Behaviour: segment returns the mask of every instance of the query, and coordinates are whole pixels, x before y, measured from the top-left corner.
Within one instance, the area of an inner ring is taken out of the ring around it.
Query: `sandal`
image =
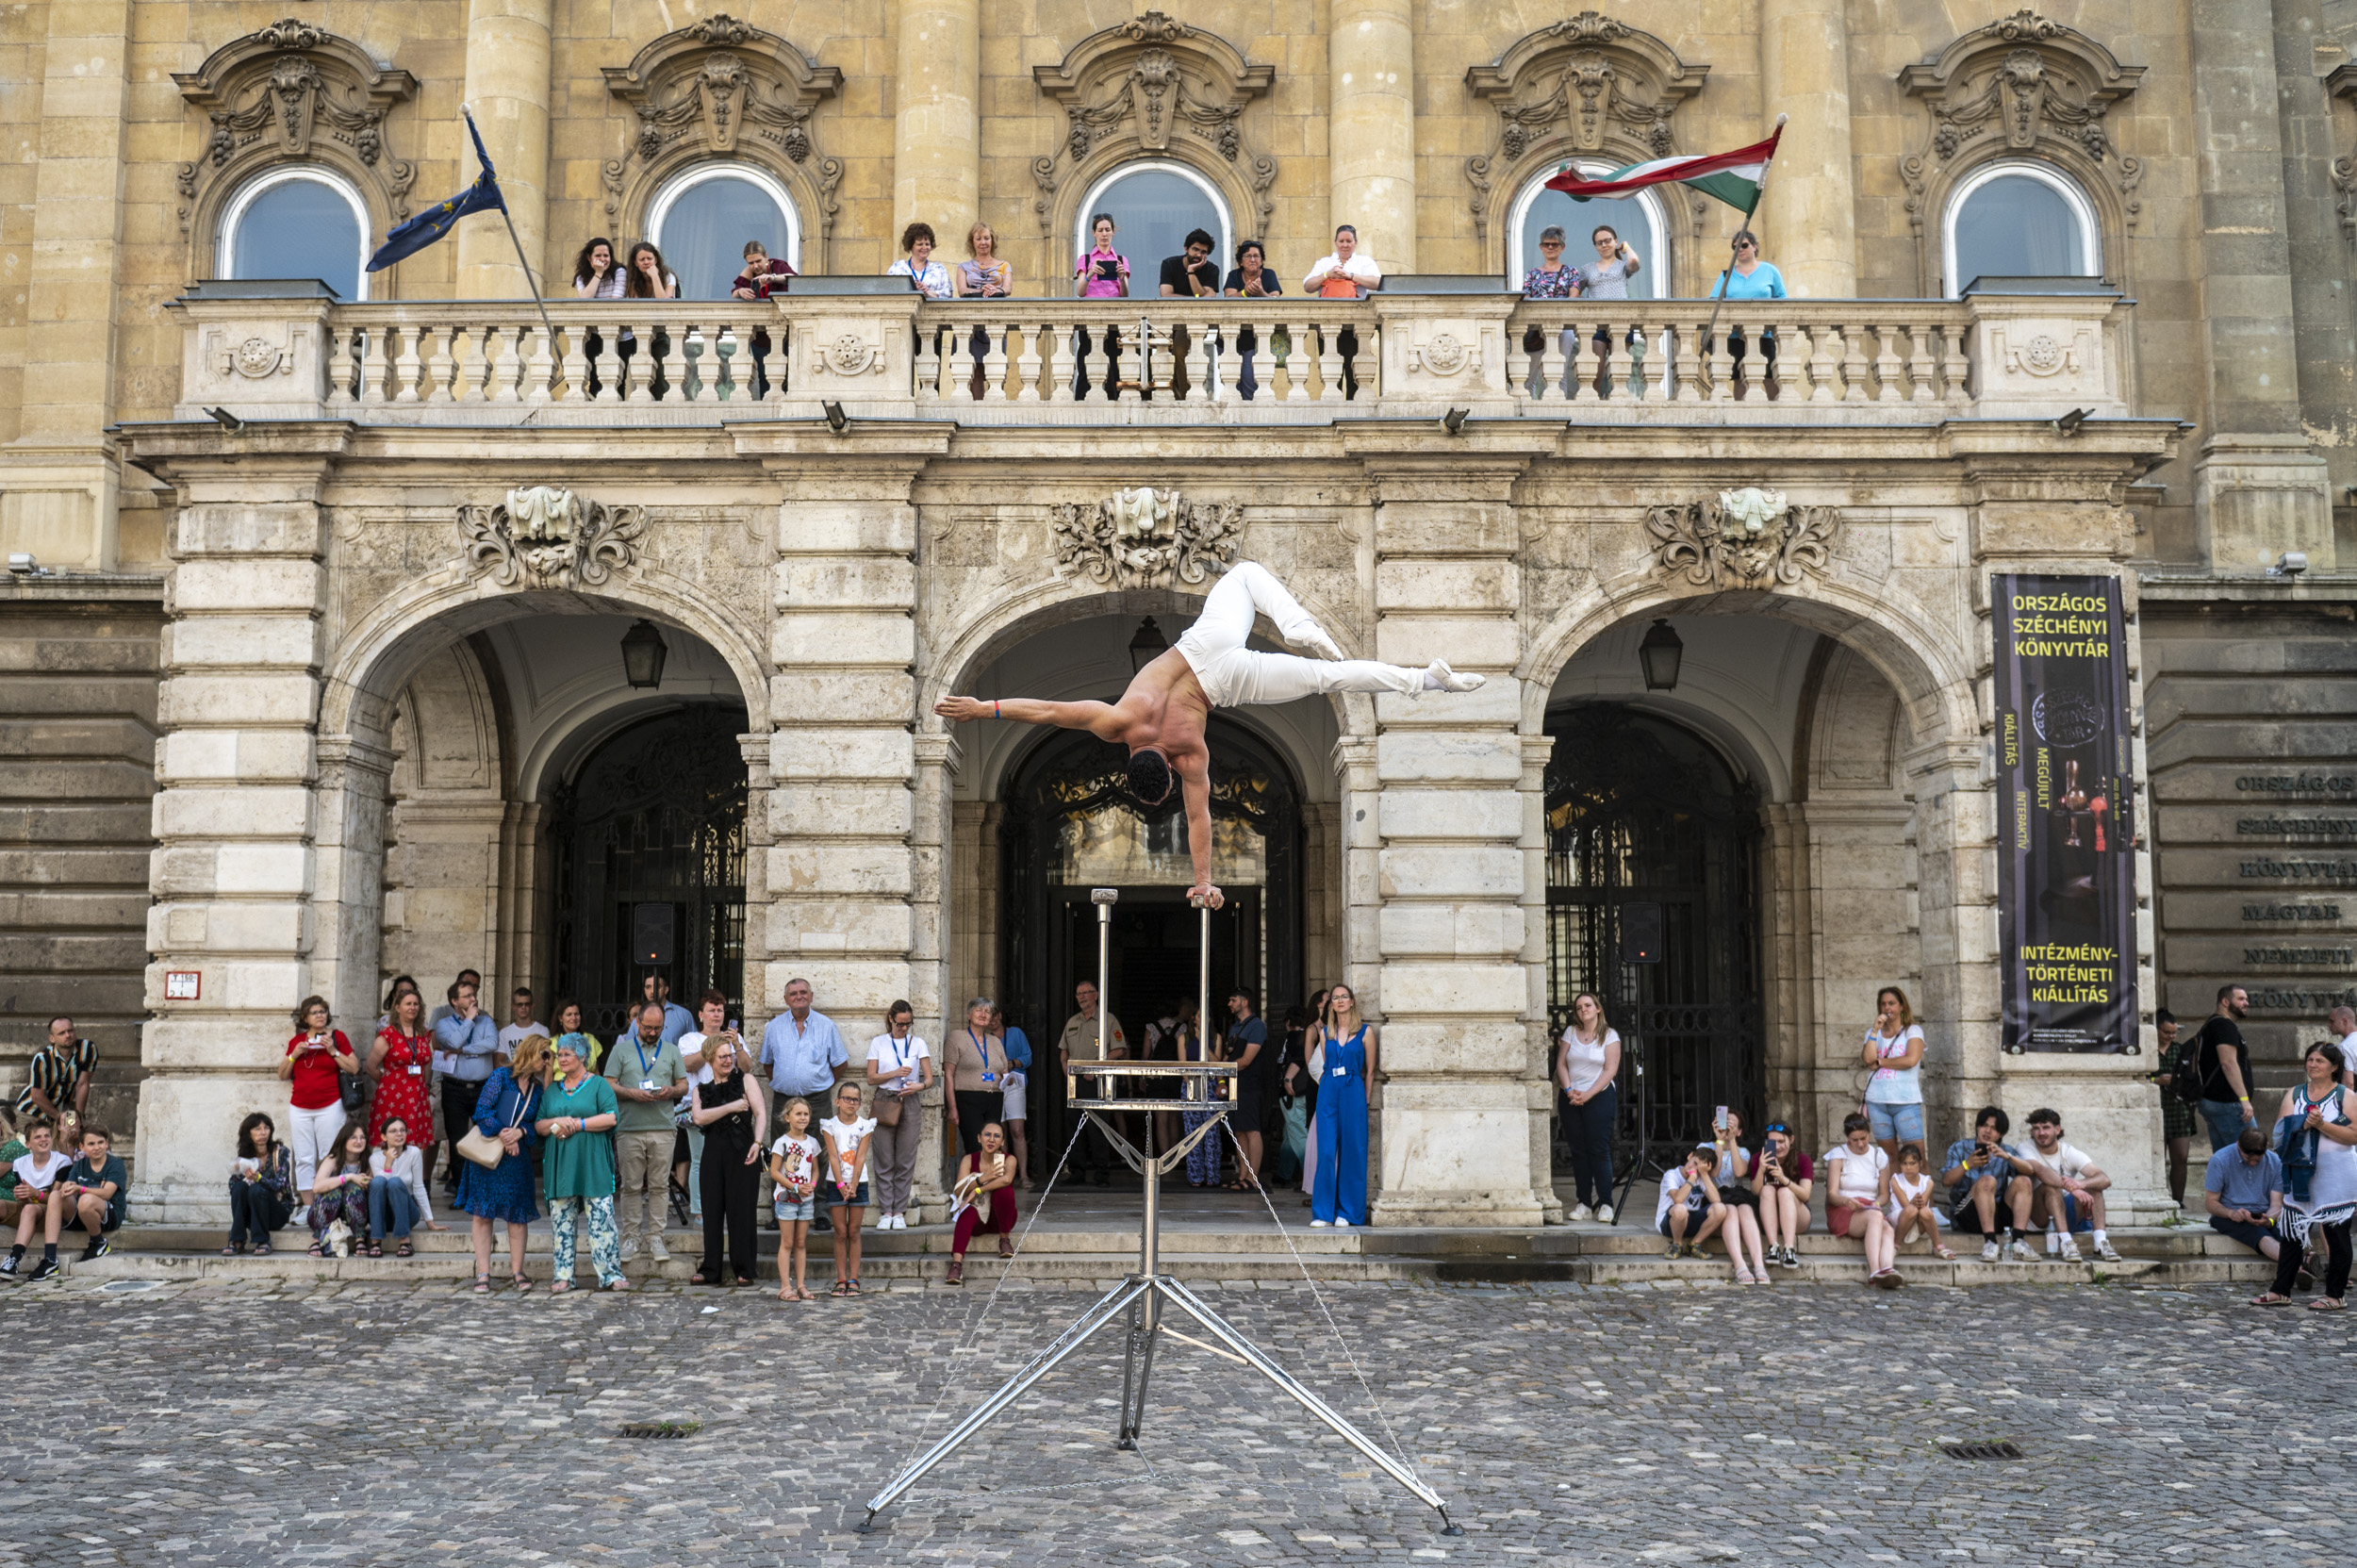
[[[2290,1297],[2277,1294],[2270,1290],[2253,1297],[2250,1304],[2263,1307],[2273,1307],[2290,1304]]]
[[[600,1287],[604,1290],[615,1293],[627,1293],[635,1289],[627,1277],[618,1277],[612,1283]]]
[[[222,1248],[221,1255],[225,1256],[239,1256],[243,1254],[245,1250],[243,1244],[235,1244],[226,1246]]]
[[[816,1297],[806,1285],[798,1289],[797,1297],[798,1301],[806,1303],[815,1301]]]
[[[371,1259],[377,1259],[383,1256],[382,1243],[372,1242],[366,1246],[366,1256]]]
[[[1748,1285],[1755,1282],[1753,1274],[1747,1267],[1739,1266],[1734,1270],[1733,1279],[1734,1282],[1740,1285]]]
[[[849,1295],[856,1296],[863,1294],[861,1281],[855,1277],[848,1282]]]
[[[519,1272],[511,1274],[512,1288],[519,1293],[527,1292],[533,1287],[533,1282],[527,1275]]]
[[[405,1258],[413,1256],[414,1249],[412,1244],[408,1240],[404,1240],[397,1246],[395,1256],[399,1258]]]
[[[782,1285],[777,1296],[779,1301],[790,1301],[798,1299],[796,1293],[790,1285]]]
[[[2346,1303],[2343,1298],[2326,1297],[2321,1296],[2307,1305],[2312,1312],[2338,1312],[2346,1309]]]
[[[1952,1263],[1957,1261],[1957,1256],[1952,1248],[1943,1244],[1935,1246],[1934,1251],[1936,1255],[1943,1261]]]
[[[472,1289],[472,1294],[488,1294],[490,1290],[489,1277],[487,1273],[477,1273]]]
[[[687,1283],[696,1286],[701,1286],[711,1284],[716,1281],[707,1279],[701,1272],[697,1272],[690,1275]]]
[[[554,1279],[550,1286],[550,1295],[569,1294],[576,1288],[570,1279]]]
[[[322,1258],[324,1254],[321,1244],[315,1242],[308,1246],[307,1255],[313,1259]]]
[[[257,1243],[253,1246],[253,1254],[258,1257],[271,1255],[272,1248],[269,1243]]]
[[[752,1278],[739,1276],[734,1278],[733,1282],[735,1287],[752,1287],[756,1282]]]
[[[833,1285],[830,1293],[833,1297],[847,1297],[851,1294],[849,1280],[837,1280]]]

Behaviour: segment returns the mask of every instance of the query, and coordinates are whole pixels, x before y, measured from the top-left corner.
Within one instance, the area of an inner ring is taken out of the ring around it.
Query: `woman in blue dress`
[[[517,1043],[512,1062],[487,1079],[475,1105],[472,1119],[475,1130],[501,1142],[506,1154],[489,1169],[464,1160],[455,1206],[470,1214],[476,1294],[488,1293],[495,1222],[507,1222],[512,1284],[520,1292],[531,1285],[523,1266],[528,1225],[540,1217],[535,1206],[534,1159],[537,1139],[533,1127],[551,1062],[547,1037],[529,1034]]]
[[[1317,1143],[1312,1204],[1313,1227],[1367,1225],[1366,1176],[1369,1146],[1369,1084],[1376,1069],[1377,1032],[1360,1015],[1354,993],[1348,985],[1337,985],[1331,994],[1314,1126]]]

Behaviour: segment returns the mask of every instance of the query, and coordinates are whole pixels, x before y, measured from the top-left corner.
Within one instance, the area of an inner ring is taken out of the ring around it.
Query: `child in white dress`
[[[1899,1246],[1910,1241],[1918,1224],[1931,1239],[1936,1255],[1952,1263],[1956,1255],[1940,1240],[1937,1209],[1933,1191],[1933,1179],[1926,1167],[1926,1155],[1920,1146],[1909,1142],[1900,1149],[1898,1168],[1891,1177],[1887,1201],[1889,1216]]]

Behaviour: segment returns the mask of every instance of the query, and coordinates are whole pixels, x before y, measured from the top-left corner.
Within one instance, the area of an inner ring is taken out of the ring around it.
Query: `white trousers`
[[[291,1146],[297,1204],[308,1204],[318,1166],[324,1160],[333,1159],[335,1140],[345,1125],[346,1114],[340,1099],[316,1111],[290,1107],[289,1142]]]
[[[1316,631],[1316,621],[1272,574],[1256,563],[1244,560],[1230,569],[1212,588],[1202,613],[1177,644],[1214,707],[1272,704],[1333,691],[1421,693],[1425,688],[1424,671],[1368,660],[1327,661],[1246,649],[1257,614],[1265,614],[1290,641],[1304,630]]]

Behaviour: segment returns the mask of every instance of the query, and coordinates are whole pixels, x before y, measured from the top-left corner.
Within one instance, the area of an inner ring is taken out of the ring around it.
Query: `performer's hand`
[[[1190,888],[1187,896],[1190,902],[1200,907],[1206,907],[1216,910],[1224,906],[1224,898],[1220,889],[1204,882]]]
[[[933,712],[956,722],[991,717],[991,707],[988,703],[967,697],[948,696],[935,702]]]

